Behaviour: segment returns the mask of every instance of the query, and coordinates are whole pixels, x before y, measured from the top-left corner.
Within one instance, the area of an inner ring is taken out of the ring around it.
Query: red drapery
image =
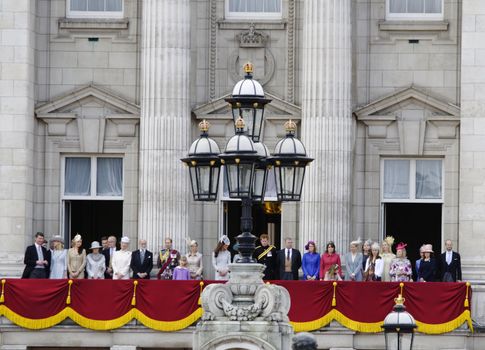
[[[38,329],[51,327],[61,322],[66,318],[70,318],[82,327],[98,330],[119,328],[135,318],[149,328],[162,331],[175,331],[188,327],[201,317],[202,313],[198,300],[203,286],[197,281],[180,281],[126,280],[122,281],[102,280],[45,280],[11,279],[2,281],[2,290],[0,298],[0,313],[19,326],[31,329]],[[431,334],[449,332],[467,322],[471,328],[470,302],[471,298],[471,285],[464,283],[403,283],[363,282],[273,281],[289,290],[291,298],[289,317],[295,331],[309,331],[319,329],[334,320],[353,330],[363,332],[379,332],[385,317],[393,308],[394,300],[401,292],[404,296],[407,309],[415,318],[420,332]],[[205,280],[205,285],[212,282]]]

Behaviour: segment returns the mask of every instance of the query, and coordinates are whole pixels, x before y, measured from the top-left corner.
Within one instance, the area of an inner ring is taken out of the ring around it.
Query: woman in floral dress
[[[407,244],[401,242],[397,245],[396,250],[396,258],[392,260],[389,273],[392,281],[399,282],[403,282],[412,281],[412,267],[410,262],[406,256],[406,248]]]

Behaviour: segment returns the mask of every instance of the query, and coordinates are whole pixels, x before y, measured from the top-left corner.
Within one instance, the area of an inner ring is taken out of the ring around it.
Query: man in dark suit
[[[38,231],[35,236],[35,243],[32,245],[27,247],[25,252],[24,263],[26,266],[22,275],[22,278],[48,278],[50,270],[51,256],[50,251],[43,247],[44,239],[44,234]]]
[[[131,262],[130,266],[133,272],[133,279],[150,279],[150,273],[153,267],[153,253],[147,250],[147,241],[144,239],[139,239],[139,249],[134,251],[133,252],[131,258]]]
[[[298,272],[301,266],[301,254],[298,250],[293,248],[293,242],[291,238],[285,238],[285,248],[279,251],[277,257],[277,262],[279,274],[279,279],[284,280],[298,280]]]
[[[261,234],[260,239],[261,245],[256,248],[253,254],[253,257],[257,262],[266,266],[263,279],[266,280],[271,280],[275,279],[276,269],[276,256],[277,254],[276,247],[270,244],[269,243],[269,236],[266,234]]]
[[[116,244],[117,244],[117,240],[115,236],[109,236],[108,239],[108,248],[102,250],[102,253],[105,257],[106,266],[105,275],[105,279],[112,279],[113,277],[113,272],[111,264],[111,260],[114,253],[117,249]]]
[[[439,270],[441,281],[446,282],[454,282],[462,280],[461,261],[460,254],[453,251],[452,240],[445,240],[445,252],[441,254],[439,261]]]

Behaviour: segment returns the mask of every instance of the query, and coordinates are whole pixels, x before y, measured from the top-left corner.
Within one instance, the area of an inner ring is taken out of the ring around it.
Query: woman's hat
[[[424,251],[424,249],[425,245],[422,245],[419,250],[420,253],[423,253]]]
[[[64,238],[63,240],[62,236],[58,235],[56,235],[52,237],[51,240],[51,241],[55,241],[60,242],[63,244],[64,244]]]
[[[191,240],[189,246],[198,246],[198,244],[196,240]]]
[[[126,244],[130,243],[130,239],[126,236],[123,236],[121,239],[121,243],[128,243]]]
[[[350,245],[358,246],[362,244],[362,241],[360,237],[358,239],[350,242]]]
[[[309,250],[309,247],[311,243],[315,248],[316,246],[316,245],[314,241],[310,240],[305,246],[305,250]]]
[[[386,238],[384,240],[391,248],[392,246],[393,245],[395,240],[393,236],[386,236]]]
[[[73,243],[74,242],[82,241],[82,238],[80,234],[76,234],[73,239]]]
[[[230,241],[229,238],[225,235],[223,235],[219,240],[219,242],[224,243],[226,245],[230,245]]]
[[[430,253],[434,253],[432,247],[432,245],[430,244],[425,244],[423,247],[423,253],[427,253],[426,252]]]
[[[402,242],[401,242],[397,244],[396,250],[398,250],[405,249],[407,246],[408,245]]]
[[[91,247],[88,249],[101,249],[102,247],[99,243],[98,241],[94,241],[91,243]]]

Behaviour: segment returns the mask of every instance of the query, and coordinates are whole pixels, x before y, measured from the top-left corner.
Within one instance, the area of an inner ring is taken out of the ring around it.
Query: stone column
[[[169,236],[174,239],[174,248],[181,249],[188,230],[188,214],[189,194],[188,173],[180,160],[188,152],[190,131],[189,77],[190,51],[190,0],[144,0],[142,13],[141,84],[140,156],[139,213],[138,236],[147,238],[149,248],[156,252],[163,243],[164,237]]]
[[[485,38],[485,26],[479,25],[485,18],[485,2],[480,0],[463,0],[462,35],[461,78],[461,113],[460,136],[459,226],[459,241],[454,243],[454,248],[462,254],[463,280],[485,280],[485,257],[482,250],[485,245],[485,236],[483,232],[485,220],[485,101],[483,89],[485,82],[485,62],[483,58]],[[485,320],[483,307],[480,315],[475,314],[479,320]],[[485,298],[478,294],[475,302],[480,298]]]
[[[352,60],[351,31],[351,0],[305,0],[304,5],[302,57],[303,70],[302,93],[302,115],[301,138],[307,149],[308,156],[316,159],[307,169],[302,200],[299,228],[300,248],[310,239],[316,240],[320,251],[328,240],[334,240],[338,252],[346,251],[349,239],[352,235],[351,228],[351,200],[353,123],[351,105]]]
[[[33,243],[33,206],[34,152],[34,88],[35,76],[34,72],[35,30],[35,10],[36,2],[32,0],[20,0],[16,1],[0,1],[0,8],[0,74],[0,239],[3,243],[0,247],[0,255],[3,256],[0,271],[1,276],[18,276],[22,271],[25,246]]]

